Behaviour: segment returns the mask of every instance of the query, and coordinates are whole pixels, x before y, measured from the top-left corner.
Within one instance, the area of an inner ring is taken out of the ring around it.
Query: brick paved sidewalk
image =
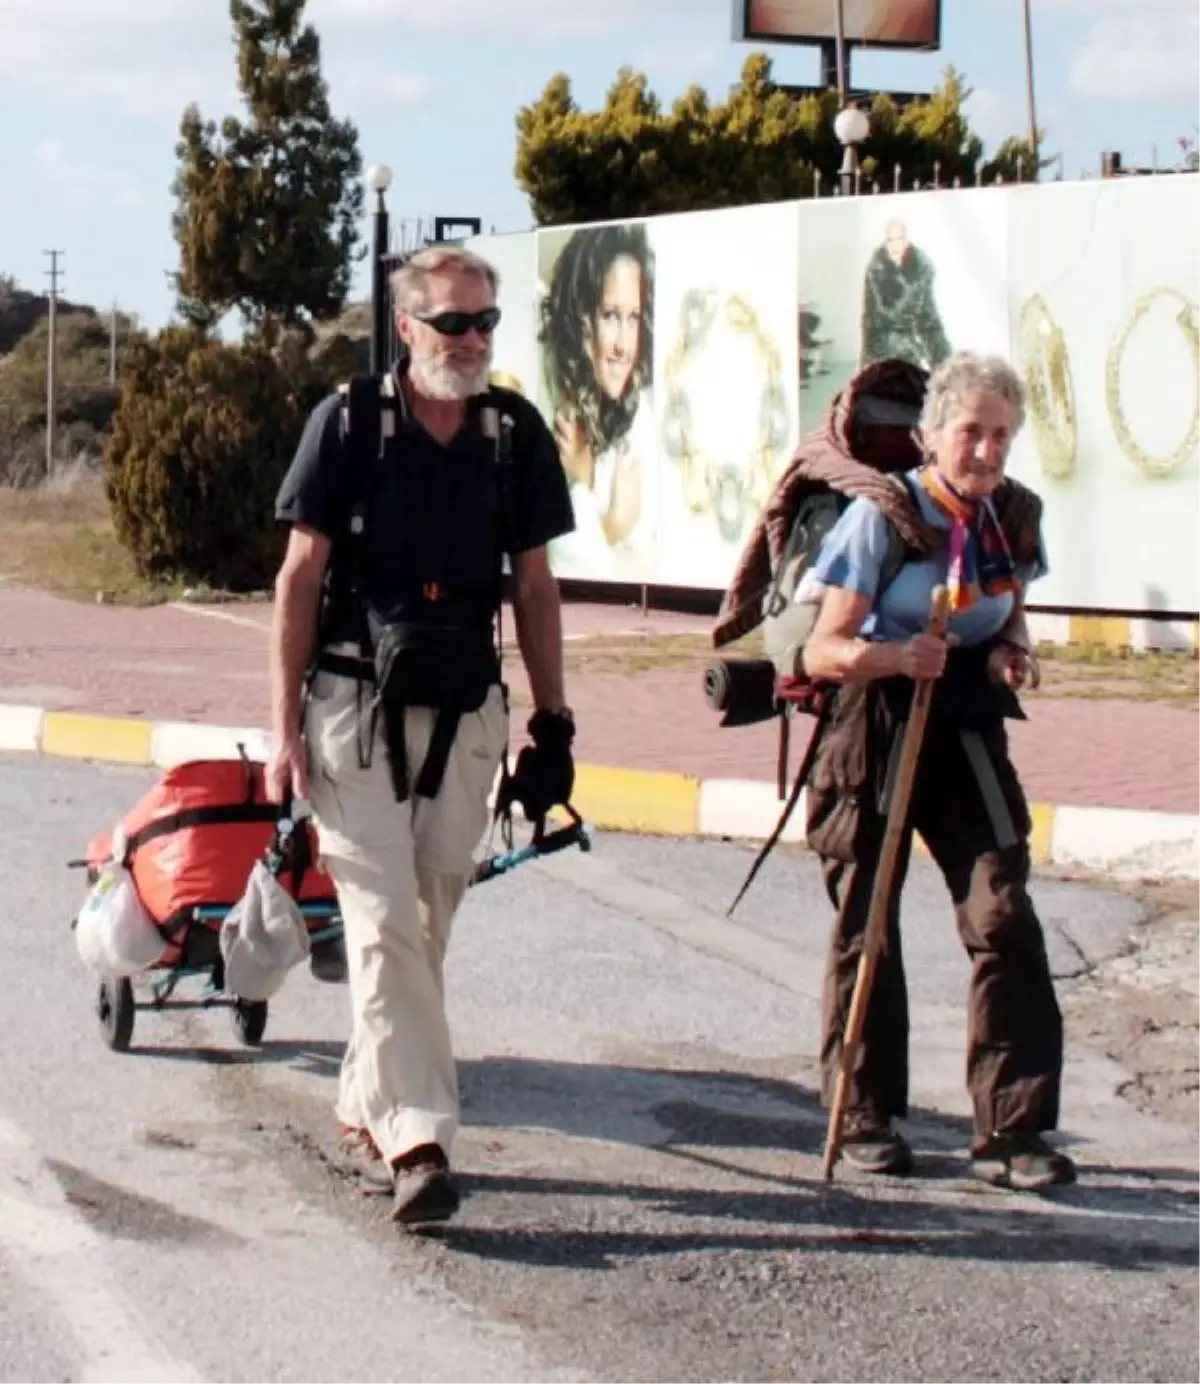
[[[52,709],[236,725],[268,724],[265,635],[271,612],[265,605],[232,605],[199,609],[92,607],[16,588],[0,588],[0,703],[28,703]],[[1014,756],[1030,799],[1045,803],[1197,813],[1200,764],[1200,718],[1192,708],[1115,700],[1097,701],[1040,696],[1026,699],[1029,722],[1012,725]],[[728,730],[705,705],[696,668],[653,667],[630,672],[571,671],[568,690],[579,724],[578,758],[581,762],[718,777],[774,780],[777,740],[774,725]],[[566,606],[565,627],[572,641],[591,635],[707,633],[712,621],[704,617],[575,603]],[[802,733],[793,737],[792,766],[803,751]],[[513,742],[518,744],[523,714],[517,712]],[[513,643],[512,617],[505,618],[506,639]],[[514,694],[524,696],[523,678],[514,678]]]

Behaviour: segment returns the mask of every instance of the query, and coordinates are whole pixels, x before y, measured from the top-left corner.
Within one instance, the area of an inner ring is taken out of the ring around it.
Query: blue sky
[[[0,268],[31,288],[45,286],[46,248],[63,249],[66,296],[104,306],[115,300],[153,329],[165,323],[173,305],[165,274],[177,261],[170,229],[175,138],[181,109],[194,98],[208,116],[236,109],[234,58],[226,0],[0,0],[0,126],[11,133],[0,151]],[[396,219],[474,214],[501,231],[528,227],[529,209],[513,178],[515,109],[537,96],[555,71],[568,72],[580,105],[596,105],[621,63],[646,70],[658,95],[668,101],[695,80],[720,98],[752,48],[731,42],[729,0],[609,0],[587,20],[582,0],[311,0],[308,15],[319,29],[333,108],[357,122],[364,163],[386,162],[396,173],[389,204]],[[1067,177],[1096,172],[1102,148],[1120,149],[1127,163],[1176,160],[1178,136],[1197,133],[1199,23],[1194,0],[1033,0],[1037,100],[1048,151],[1062,153]],[[971,115],[989,146],[1025,127],[1021,0],[944,0],[942,52],[855,55],[854,84],[926,91],[952,62],[975,89]],[[818,78],[815,49],[768,47],[779,82],[812,83]],[[365,273],[360,266],[357,291],[365,296]]]

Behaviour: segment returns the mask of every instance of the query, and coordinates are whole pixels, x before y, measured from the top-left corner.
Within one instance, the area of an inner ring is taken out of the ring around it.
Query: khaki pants
[[[306,737],[310,755],[311,801],[323,863],[335,883],[343,919],[353,1024],[343,1062],[336,1112],[342,1124],[367,1129],[389,1162],[420,1144],[437,1143],[449,1157],[459,1118],[457,1075],[444,1003],[443,966],[453,918],[468,885],[476,849],[488,825],[488,797],[508,739],[508,715],[502,687],[493,687],[481,711],[462,716],[437,798],[395,799],[381,722],[377,730],[369,769],[359,768],[356,686],[354,680],[320,671],[314,680],[306,716]],[[409,776],[414,784],[428,748],[434,712],[414,707],[405,715]]]

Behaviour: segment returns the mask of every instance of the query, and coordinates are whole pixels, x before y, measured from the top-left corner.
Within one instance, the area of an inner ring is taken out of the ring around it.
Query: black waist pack
[[[416,706],[462,714],[480,710],[492,686],[500,680],[500,666],[491,631],[373,620],[371,630],[377,701],[385,711]]]

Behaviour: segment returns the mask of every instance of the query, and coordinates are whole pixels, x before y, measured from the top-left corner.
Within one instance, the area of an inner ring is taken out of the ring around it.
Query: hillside
[[[47,294],[37,294],[20,287],[11,275],[0,273],[0,358],[8,354],[49,314],[49,300]],[[60,297],[57,306],[58,312],[64,315],[89,316],[95,317],[99,315],[91,305],[76,303]]]

